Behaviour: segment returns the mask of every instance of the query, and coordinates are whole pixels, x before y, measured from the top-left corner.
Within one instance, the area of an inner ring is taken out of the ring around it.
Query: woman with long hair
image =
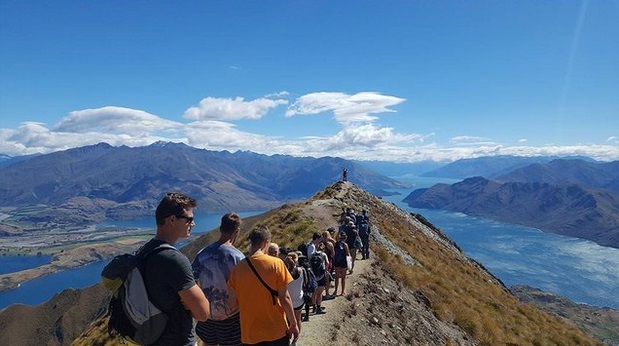
[[[290,252],[284,260],[285,265],[293,278],[293,281],[288,284],[288,291],[291,298],[297,325],[300,333],[301,329],[301,318],[302,310],[304,305],[303,288],[305,285],[305,280],[306,276],[304,273],[305,269],[298,265],[298,255],[294,252]]]

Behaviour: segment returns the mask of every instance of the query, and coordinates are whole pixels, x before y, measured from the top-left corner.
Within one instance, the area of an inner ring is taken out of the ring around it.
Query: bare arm
[[[194,318],[199,321],[206,321],[210,316],[210,304],[202,291],[197,284],[191,287],[191,288],[180,291],[178,293],[183,304],[191,313]]]
[[[293,342],[298,340],[299,334],[299,330],[294,312],[294,308],[293,308],[291,299],[286,285],[285,285],[278,290],[278,296],[286,315],[289,324],[288,331],[289,335],[293,336]]]

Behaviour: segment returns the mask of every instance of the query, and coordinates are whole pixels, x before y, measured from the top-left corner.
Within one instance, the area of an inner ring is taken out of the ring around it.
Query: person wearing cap
[[[335,276],[334,295],[337,295],[338,288],[341,281],[341,295],[345,295],[346,272],[348,268],[348,262],[347,257],[351,255],[346,241],[347,236],[345,232],[340,232],[337,240],[334,247],[334,264]]]

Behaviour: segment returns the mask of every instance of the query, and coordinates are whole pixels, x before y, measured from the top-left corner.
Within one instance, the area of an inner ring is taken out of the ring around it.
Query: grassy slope
[[[482,345],[602,345],[600,343],[564,319],[545,313],[530,305],[521,303],[493,277],[474,262],[467,259],[460,253],[438,241],[426,229],[424,233],[420,228],[421,223],[412,223],[410,215],[403,212],[394,212],[393,206],[353,186],[336,183],[313,197],[312,201],[332,199],[331,209],[334,221],[342,206],[351,206],[356,210],[369,209],[374,227],[399,247],[409,253],[417,263],[407,266],[400,257],[375,244],[372,249],[381,259],[382,266],[411,289],[419,292],[427,297],[437,317],[445,322],[457,324]],[[311,238],[312,232],[324,230],[325,225],[316,223],[312,218],[302,213],[303,203],[287,205],[244,221],[243,232],[247,232],[258,224],[268,226],[273,234],[273,241],[282,244],[294,245]],[[95,321],[89,330],[75,341],[74,345],[115,345],[121,343],[110,340],[101,321]],[[206,234],[182,250],[191,258],[202,247],[213,241],[216,234]],[[244,251],[248,244],[245,238],[238,247]]]

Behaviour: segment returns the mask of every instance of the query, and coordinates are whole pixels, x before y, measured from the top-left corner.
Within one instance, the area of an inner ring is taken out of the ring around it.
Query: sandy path
[[[335,299],[323,301],[322,305],[327,313],[320,315],[310,314],[310,320],[307,322],[302,322],[300,336],[296,346],[321,346],[329,344],[334,345],[332,336],[334,332],[337,332],[339,324],[343,321],[345,307],[350,304],[349,299],[356,299],[350,296],[354,292],[358,278],[361,274],[369,272],[373,260],[360,260],[358,255],[353,273],[347,276],[346,285],[347,296],[337,296]],[[329,292],[333,294],[333,287]],[[374,258],[372,253],[370,258]]]

